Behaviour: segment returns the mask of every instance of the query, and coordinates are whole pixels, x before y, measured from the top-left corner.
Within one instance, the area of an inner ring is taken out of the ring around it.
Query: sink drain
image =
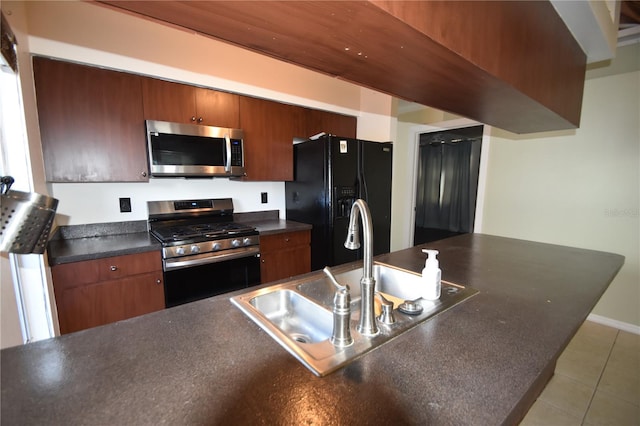
[[[292,339],[300,343],[311,343],[312,341],[312,339],[308,336],[303,334],[295,333],[296,334],[291,334]]]

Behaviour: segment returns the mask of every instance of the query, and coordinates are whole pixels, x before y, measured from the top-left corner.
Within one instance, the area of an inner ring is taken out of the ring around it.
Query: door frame
[[[477,194],[474,224],[474,233],[481,233],[482,229],[484,202],[486,190],[488,165],[490,144],[490,126],[470,119],[462,118],[425,125],[420,125],[412,126],[409,131],[409,142],[412,146],[413,162],[411,172],[411,192],[410,219],[407,223],[406,235],[408,236],[409,240],[405,242],[407,247],[413,246],[415,227],[415,221],[417,178],[419,162],[418,158],[420,134],[429,133],[476,126],[483,125],[483,130],[479,170]]]

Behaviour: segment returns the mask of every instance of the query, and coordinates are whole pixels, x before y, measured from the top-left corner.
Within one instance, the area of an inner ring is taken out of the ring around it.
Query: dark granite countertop
[[[260,235],[267,235],[288,232],[293,232],[312,229],[312,225],[308,224],[302,223],[289,220],[279,219],[279,212],[275,210],[272,211],[244,213],[234,214],[234,221],[238,221],[243,222],[255,227],[259,231]]]
[[[50,266],[60,264],[150,251],[162,249],[160,243],[147,232],[147,221],[122,222],[67,226],[57,228],[48,244],[47,251]],[[311,229],[311,225],[279,219],[277,210],[273,211],[250,213],[243,213],[235,215],[234,219],[251,224],[263,235]]]
[[[517,424],[552,374],[556,360],[623,264],[624,257],[613,254],[477,234],[458,236],[428,245],[439,250],[443,279],[475,287],[479,293],[376,349],[347,366],[323,378],[316,377],[231,304],[227,294],[108,325],[1,351],[1,423],[6,424],[334,424],[411,424],[482,425]],[[417,247],[377,257],[383,261],[415,271],[422,269],[424,256]]]

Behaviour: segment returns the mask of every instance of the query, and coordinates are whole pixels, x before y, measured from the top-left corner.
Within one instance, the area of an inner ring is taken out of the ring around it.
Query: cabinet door
[[[38,57],[34,57],[33,63],[39,120],[47,182],[58,182],[148,181],[148,171],[142,102],[141,81],[139,76]]]
[[[198,124],[222,127],[239,128],[239,104],[238,95],[189,85],[151,78],[144,78],[142,86],[143,90],[144,112],[145,119],[191,124]]]
[[[80,330],[110,323],[159,310],[164,309],[164,291],[161,278],[161,273],[149,273],[111,281],[107,281],[65,289],[60,295],[60,298],[56,297],[58,306],[61,335]]]
[[[261,252],[261,282],[264,283],[287,278],[306,273],[311,272],[311,262],[310,231],[299,231],[261,236],[260,240]]]
[[[246,180],[259,181],[285,181],[293,179],[293,125],[291,120],[292,106],[250,97],[240,96],[240,123],[244,133]]]
[[[239,128],[240,124],[239,115],[239,95],[202,88],[194,88],[196,100],[197,119],[196,121],[200,124],[220,127]]]
[[[275,252],[261,254],[261,282],[264,283],[292,277],[298,275],[310,272],[310,247],[302,247],[291,250],[286,250]]]
[[[144,78],[142,82],[142,88],[144,108],[144,118],[148,120],[156,120],[180,123],[195,124],[197,119],[196,106],[193,86],[151,78]]]
[[[124,308],[124,319],[129,318],[164,309],[165,307],[164,287],[161,270],[154,273],[150,273],[124,279],[120,282],[122,291],[122,297]]]
[[[307,140],[311,136],[315,133],[310,133],[309,127],[307,124],[308,119],[307,118],[310,112],[309,108],[298,106],[291,106],[291,111],[290,116],[293,123],[293,136],[298,139],[303,140]]]
[[[357,121],[356,117],[349,116],[325,111],[308,109],[305,119],[305,125],[308,136],[311,136],[321,132],[324,132],[328,134],[333,134],[338,136],[355,138],[357,130]]]

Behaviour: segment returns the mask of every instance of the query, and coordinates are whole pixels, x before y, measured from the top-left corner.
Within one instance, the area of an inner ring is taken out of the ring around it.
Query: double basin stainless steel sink
[[[357,332],[356,326],[360,311],[360,280],[362,276],[362,268],[347,266],[332,268],[338,283],[350,286],[351,302],[351,332],[354,342],[348,347],[335,347],[330,341],[333,329],[333,302],[335,287],[328,278],[321,274],[306,275],[298,279],[248,292],[231,298],[231,302],[235,305],[305,366],[318,376],[326,375],[423,322],[463,301],[478,292],[471,288],[443,281],[440,300],[433,301],[419,299],[415,301],[424,308],[419,315],[409,315],[394,309],[395,324],[377,323],[380,331],[376,336],[363,336]],[[402,302],[415,299],[416,290],[421,284],[421,275],[378,262],[374,262],[373,269],[376,285],[376,292],[382,293],[385,298],[394,302],[395,308]]]

